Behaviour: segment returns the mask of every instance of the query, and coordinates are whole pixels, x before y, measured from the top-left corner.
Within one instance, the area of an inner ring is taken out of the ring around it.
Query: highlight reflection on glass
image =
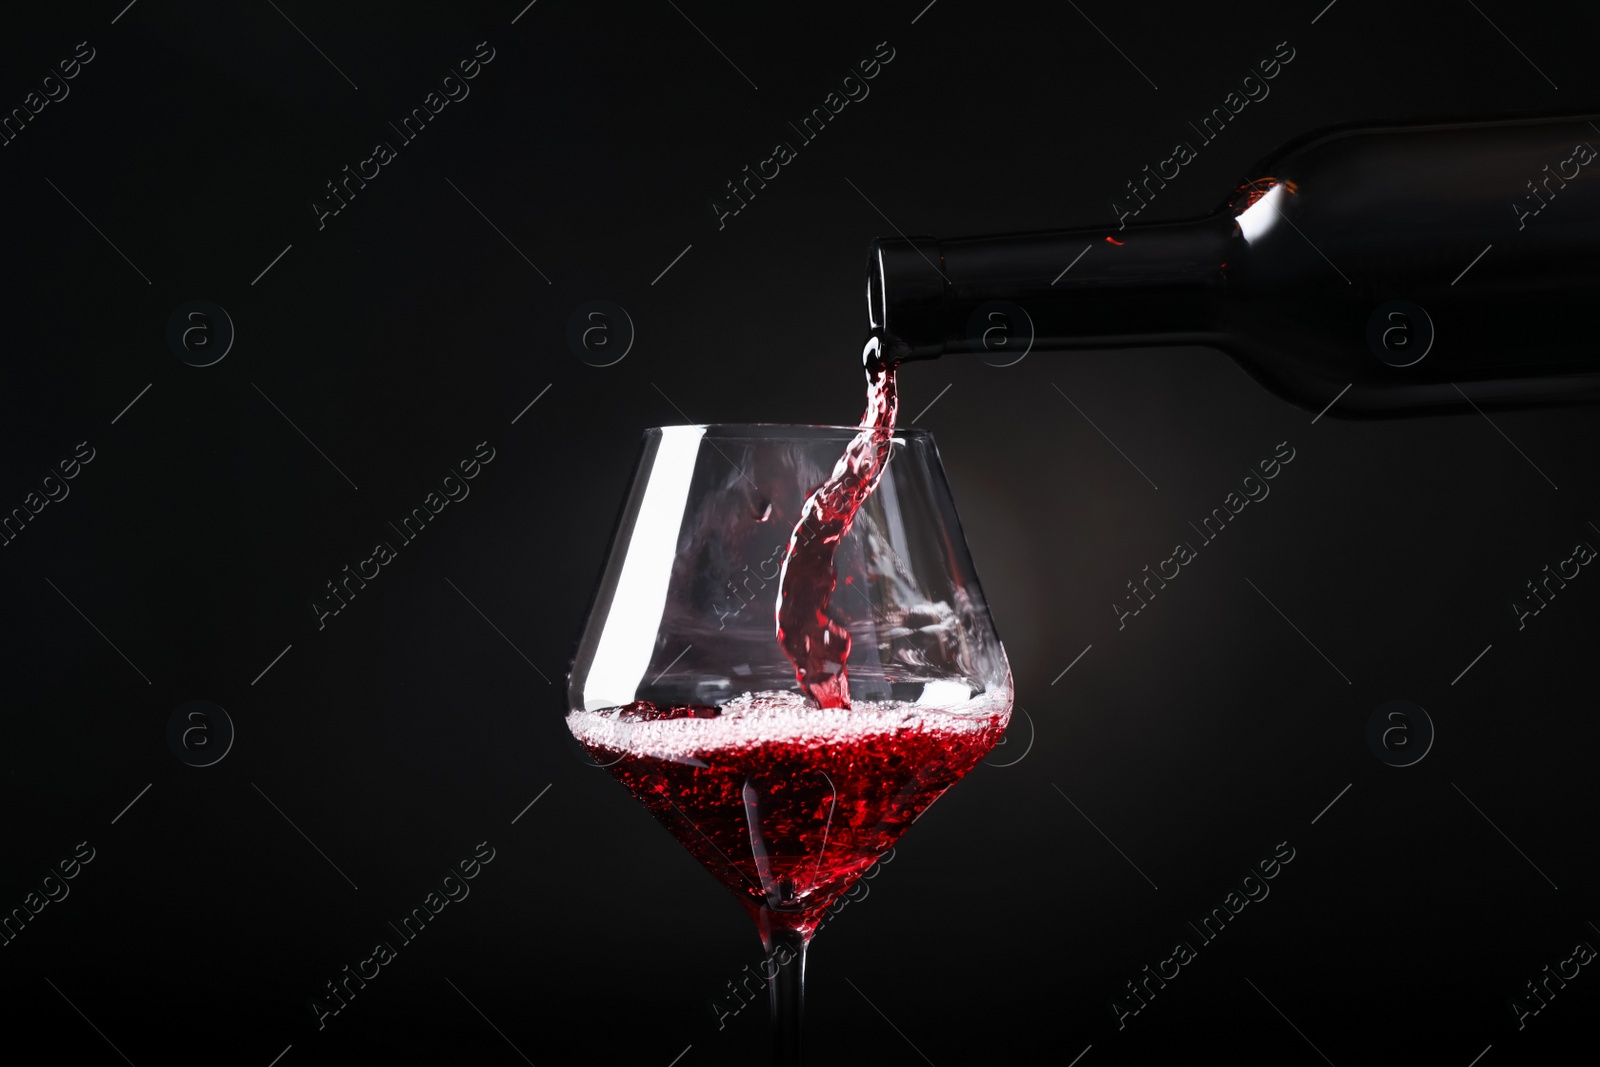
[[[1257,196],[1235,219],[1245,240],[1253,244],[1265,236],[1281,220],[1281,202],[1285,195],[1285,184],[1275,182],[1265,193]]]

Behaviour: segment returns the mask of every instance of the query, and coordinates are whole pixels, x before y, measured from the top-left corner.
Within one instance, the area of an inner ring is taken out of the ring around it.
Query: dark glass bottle
[[[1200,344],[1225,350],[1265,387],[1313,411],[1339,398],[1332,414],[1387,415],[1479,405],[1484,407],[1600,400],[1600,116],[1322,130],[1282,148],[1253,170],[1224,206],[1197,220],[1141,224],[1127,219],[1176,172],[1148,168],[1106,225],[1061,231],[943,240],[924,237],[878,239],[869,257],[869,313],[891,356],[914,360],[965,350],[998,362],[1026,351]]]

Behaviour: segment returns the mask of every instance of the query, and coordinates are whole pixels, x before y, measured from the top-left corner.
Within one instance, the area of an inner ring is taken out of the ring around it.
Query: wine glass
[[[838,546],[829,615],[849,633],[848,708],[823,708],[807,702],[775,631],[780,575],[802,506],[860,430],[844,426],[706,425],[649,429],[570,674],[568,728],[597,764],[605,767],[751,912],[763,941],[779,1065],[799,1065],[806,949],[825,912],[947,788],[979,762],[1005,731],[1012,702],[1011,672],[975,573],[932,435],[921,429],[893,429],[887,469]]]

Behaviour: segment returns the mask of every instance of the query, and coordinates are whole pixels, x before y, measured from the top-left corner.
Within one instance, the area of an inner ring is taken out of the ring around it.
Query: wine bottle
[[[1600,391],[1600,115],[1423,125],[1355,126],[1321,130],[1289,144],[1255,167],[1222,206],[1200,218],[1175,222],[1132,222],[1129,217],[1178,173],[1173,159],[1145,172],[1104,225],[1057,231],[942,240],[925,237],[879,238],[869,260],[868,313],[892,360],[921,359],[964,350],[997,362],[1037,351],[1197,344],[1224,350],[1264,386],[1307,409],[1346,415],[1400,415],[1432,410],[1598,400]]]

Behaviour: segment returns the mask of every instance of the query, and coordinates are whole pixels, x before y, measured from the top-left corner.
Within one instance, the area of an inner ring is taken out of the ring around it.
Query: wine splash
[[[780,595],[776,615],[778,641],[795,666],[799,689],[821,708],[850,708],[847,665],[851,642],[849,632],[828,613],[836,582],[834,558],[858,511],[877,486],[890,456],[897,405],[896,362],[886,357],[879,337],[874,333],[863,349],[863,363],[868,382],[866,407],[859,430],[835,466],[829,478],[808,496],[790,539],[780,574]]]

